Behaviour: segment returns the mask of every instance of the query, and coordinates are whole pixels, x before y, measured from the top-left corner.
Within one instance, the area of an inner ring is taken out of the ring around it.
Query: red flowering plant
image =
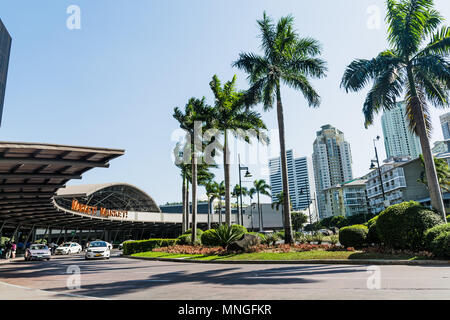
[[[174,245],[176,246],[165,247],[154,249],[151,251],[158,252],[162,252],[178,254],[182,254],[203,255],[222,255],[227,253],[225,249],[221,247],[207,247],[196,245],[195,246],[189,245]]]

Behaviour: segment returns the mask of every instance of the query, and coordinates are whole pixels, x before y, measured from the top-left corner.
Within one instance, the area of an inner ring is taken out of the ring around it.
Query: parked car
[[[91,242],[90,242],[89,246],[86,251],[85,258],[86,260],[91,259],[109,259],[110,257],[110,250],[111,244],[110,244],[105,241],[93,241]]]
[[[25,261],[36,260],[44,260],[44,259],[48,261],[50,260],[51,254],[50,250],[47,245],[43,244],[31,244],[30,247],[25,250],[25,254],[24,255]]]
[[[79,253],[82,251],[82,247],[78,243],[72,242],[68,242],[64,243],[60,246],[56,248],[55,253],[57,255],[67,255]]]
[[[119,250],[123,250],[123,244],[128,241],[135,241],[133,240],[127,240],[123,242],[119,245]]]

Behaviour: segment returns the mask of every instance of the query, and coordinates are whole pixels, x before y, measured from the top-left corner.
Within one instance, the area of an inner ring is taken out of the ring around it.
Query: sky
[[[209,84],[214,73],[224,82],[236,75],[239,90],[248,88],[246,74],[231,66],[241,52],[261,53],[256,20],[261,18],[264,11],[275,20],[290,13],[294,16],[296,29],[301,36],[313,37],[322,44],[322,58],[328,62],[327,78],[312,81],[323,100],[319,109],[310,109],[301,93],[282,86],[282,97],[284,105],[287,149],[294,149],[297,156],[311,156],[313,142],[322,125],[331,124],[343,132],[352,149],[354,177],[362,176],[369,171],[370,161],[374,158],[373,139],[382,133],[379,114],[370,129],[365,129],[362,108],[367,90],[347,94],[339,85],[346,66],[355,58],[371,58],[387,48],[384,0],[291,0],[227,0],[166,0],[69,0],[3,0],[0,4],[0,17],[13,38],[2,125],[0,129],[0,140],[47,143],[125,149],[126,155],[112,161],[109,169],[94,169],[83,175],[83,179],[69,184],[85,184],[111,182],[124,182],[136,185],[151,195],[159,204],[181,201],[181,180],[179,171],[173,164],[172,156],[178,124],[172,117],[174,107],[183,108],[190,97],[206,97],[208,104],[214,104]],[[261,150],[257,158],[253,152],[241,150],[241,162],[249,166],[254,179],[268,179],[267,159],[278,156],[279,145],[276,134],[271,137],[270,146]],[[276,109],[266,112],[256,106],[270,131],[276,133],[277,125]],[[438,117],[447,110],[432,109],[433,129],[432,141],[443,139]],[[445,17],[450,19],[450,3],[446,0],[435,0],[435,7]],[[73,11],[67,9],[74,5],[80,9],[80,28],[68,28],[68,23],[73,26]],[[231,168],[231,184],[238,184],[238,169],[235,161]],[[381,158],[385,158],[384,144],[380,141],[377,146]],[[223,180],[222,169],[214,170],[218,181]],[[251,187],[251,181],[244,179],[243,186]]]

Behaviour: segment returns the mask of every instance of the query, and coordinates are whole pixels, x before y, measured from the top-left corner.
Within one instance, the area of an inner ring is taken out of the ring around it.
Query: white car
[[[110,249],[111,245],[105,241],[94,241],[90,242],[88,247],[86,251],[85,258],[86,260],[91,259],[109,259],[110,257]]]
[[[55,250],[55,254],[58,255],[67,255],[80,253],[82,251],[82,247],[78,243],[72,242],[66,242],[68,243],[64,243]]]
[[[50,249],[44,244],[31,244],[29,248],[26,249],[24,257],[25,261],[36,260],[44,260],[44,259],[48,261],[50,260],[51,254]]]

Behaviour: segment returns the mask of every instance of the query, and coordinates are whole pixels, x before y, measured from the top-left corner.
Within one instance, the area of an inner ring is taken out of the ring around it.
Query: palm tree
[[[274,208],[278,211],[281,205],[282,214],[284,214],[283,203],[284,205],[284,194],[282,191],[276,195],[276,200],[272,202],[272,209]]]
[[[186,146],[183,156],[183,161],[185,164],[191,161],[191,173],[192,195],[192,234],[191,239],[192,243],[195,243],[197,239],[197,182],[197,168],[199,148],[204,144],[201,135],[201,129],[208,129],[208,118],[209,120],[213,109],[206,104],[204,96],[202,99],[191,98],[185,106],[184,114],[177,106],[174,110],[173,116],[179,123],[181,128],[186,132]]]
[[[260,194],[268,196],[270,196],[270,194],[269,190],[271,189],[264,179],[260,179],[262,180],[255,180],[254,183],[254,188],[256,192],[257,196],[258,205],[259,223],[260,231],[263,231],[263,219],[262,210],[260,206]]]
[[[222,225],[222,197],[226,196],[225,195],[225,185],[224,181],[221,181],[218,188],[219,207],[219,225]]]
[[[206,191],[208,199],[208,229],[212,228],[211,227],[211,214],[212,212],[211,207],[214,200],[214,199],[219,198],[220,200],[220,187],[219,183],[216,182],[211,180],[205,186]]]
[[[241,138],[248,142],[252,136],[256,136],[258,139],[262,136],[262,132],[266,127],[259,113],[249,110],[250,100],[244,91],[236,91],[236,76],[222,87],[220,81],[216,75],[214,75],[210,85],[215,97],[214,115],[212,117],[212,126],[216,129],[223,135],[223,143],[222,147],[224,172],[225,190],[225,218],[227,226],[231,226],[231,210],[230,187],[230,164],[228,144],[229,144],[229,134],[233,133],[236,138]]]
[[[242,189],[239,184],[236,184],[234,188],[233,187],[232,196],[235,197],[236,197],[237,217],[237,224],[239,224],[243,225],[243,217],[240,217],[239,213],[240,213],[239,197],[242,195],[243,197],[247,195],[248,195],[248,190],[246,187],[242,187]]]
[[[285,220],[285,243],[294,243],[289,205],[289,196],[285,138],[284,114],[281,96],[281,83],[301,92],[310,107],[318,107],[320,103],[320,97],[310,83],[309,78],[321,78],[325,76],[326,68],[325,62],[317,57],[321,52],[320,44],[312,38],[301,38],[294,30],[293,23],[294,19],[291,15],[281,18],[276,25],[272,21],[264,12],[263,19],[258,21],[261,33],[263,56],[251,53],[241,53],[238,60],[232,64],[248,73],[248,79],[251,85],[247,95],[263,102],[265,111],[272,109],[276,97],[280,145],[283,189],[285,196],[285,202],[284,207],[288,209],[284,212]]]
[[[256,193],[256,189],[253,187],[249,189],[248,194],[248,195],[250,199],[251,218],[251,228],[253,231],[253,210],[252,203],[253,197]]]
[[[366,98],[363,108],[366,128],[373,123],[374,114],[382,110],[388,110],[395,107],[397,99],[404,94],[407,107],[407,114],[410,130],[416,133],[420,138],[431,201],[432,206],[436,209],[445,217],[445,208],[443,202],[429,141],[431,126],[429,104],[433,104],[438,107],[448,107],[449,103],[450,75],[450,65],[447,59],[450,52],[450,28],[446,27],[438,28],[443,20],[440,14],[433,8],[433,0],[405,0],[401,1],[387,0],[387,7],[388,39],[391,48],[382,52],[376,57],[370,60],[361,59],[354,60],[347,68],[344,74],[341,85],[347,92],[351,91],[355,92],[364,88],[371,80],[375,81]]]

